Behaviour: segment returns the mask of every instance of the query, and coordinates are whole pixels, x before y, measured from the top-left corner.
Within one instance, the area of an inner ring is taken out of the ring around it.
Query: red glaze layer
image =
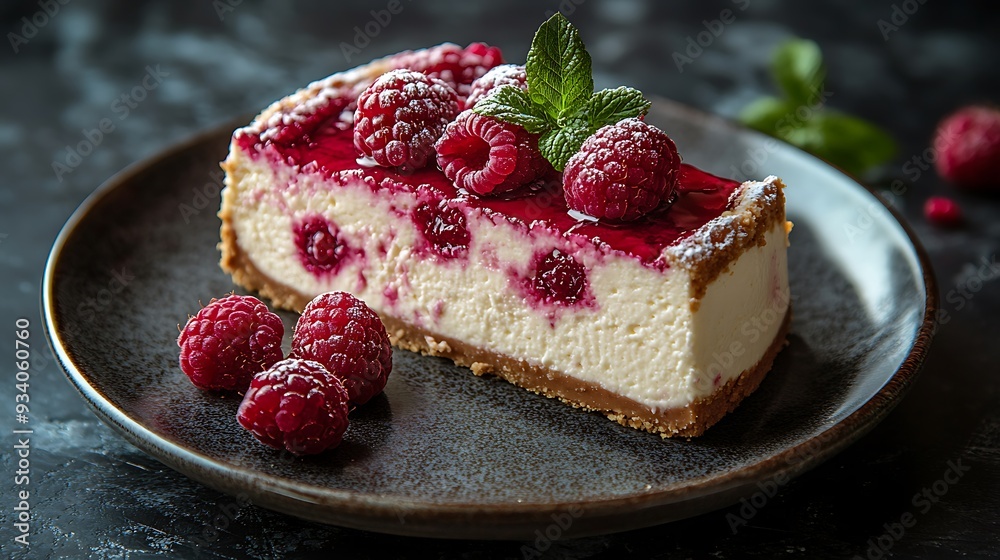
[[[458,190],[438,168],[432,166],[404,175],[392,170],[360,164],[354,147],[351,132],[343,121],[331,119],[330,123],[302,137],[300,142],[261,142],[257,135],[237,130],[235,142],[250,155],[263,154],[291,165],[299,165],[304,172],[318,171],[338,183],[361,180],[374,188],[389,188],[391,192],[420,190],[420,201],[449,200],[448,205],[481,210],[485,214],[534,227],[543,227],[571,241],[591,243],[635,258],[645,265],[660,269],[669,266],[660,258],[664,249],[675,244],[729,208],[731,196],[740,183],[719,177],[682,163],[675,199],[670,203],[636,221],[616,224],[582,219],[570,215],[558,182],[541,183],[530,189],[523,189],[504,197],[481,197]]]

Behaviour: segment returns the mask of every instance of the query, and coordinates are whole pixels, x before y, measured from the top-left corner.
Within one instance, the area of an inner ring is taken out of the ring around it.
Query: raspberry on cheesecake
[[[643,115],[649,103],[628,88],[539,97],[538,58],[528,53],[526,89],[506,72],[484,79],[486,95],[446,126],[434,149],[438,166],[377,166],[359,159],[350,114],[365,107],[356,99],[388,72],[401,68],[453,83],[460,98],[481,95],[475,81],[503,61],[497,49],[477,44],[465,49],[446,46],[392,56],[329,77],[271,105],[249,125],[236,131],[225,163],[226,181],[221,212],[222,266],[240,285],[268,296],[279,307],[300,311],[318,294],[341,290],[356,295],[382,318],[390,341],[400,348],[449,358],[479,374],[492,373],[531,391],[604,414],[622,424],[669,436],[696,436],[719,420],[759,385],[785,341],[790,315],[786,258],[789,226],[785,220],[783,186],[776,177],[742,183],[718,177],[681,162],[667,134],[631,117]],[[563,107],[536,105],[567,99],[577,104]],[[589,58],[579,58],[571,67],[590,69]],[[310,124],[314,114],[324,114],[324,124]],[[556,16],[544,25],[566,25]],[[613,110],[599,104],[613,98]]]

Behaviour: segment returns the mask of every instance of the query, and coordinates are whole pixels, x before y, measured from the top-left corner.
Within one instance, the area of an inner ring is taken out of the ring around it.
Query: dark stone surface
[[[8,431],[0,469],[4,474],[0,550],[20,558],[283,557],[521,558],[523,544],[417,540],[321,526],[248,506],[197,484],[137,450],[96,419],[66,380],[44,344],[37,292],[47,251],[62,223],[88,194],[116,171],[206,127],[254,111],[308,81],[385,53],[441,42],[483,40],[502,46],[510,59],[521,59],[537,23],[559,2],[402,2],[403,10],[349,61],[340,47],[388,3],[262,3],[245,0],[220,17],[212,3],[48,2],[59,9],[30,37],[21,28],[43,9],[37,1],[6,2],[0,9],[6,43],[0,51],[0,150],[5,178],[0,184],[0,320],[9,334],[17,317],[30,319],[33,357],[31,428],[32,549],[27,554],[13,542],[15,439]],[[996,196],[959,194],[909,160],[921,158],[937,119],[964,102],[997,102],[1000,15],[977,2],[800,2],[769,0],[689,3],[682,7],[651,0],[565,0],[594,55],[598,87],[624,83],[728,116],[771,87],[765,68],[771,47],[793,33],[818,40],[828,58],[830,105],[878,122],[900,139],[901,155],[872,182],[879,191],[894,177],[908,179],[906,192],[893,198],[933,257],[942,295],[941,326],[922,377],[901,405],[873,432],[829,462],[788,484],[733,535],[725,516],[739,506],[664,526],[609,536],[556,542],[545,554],[553,558],[624,558],[855,557],[907,513],[916,520],[899,538],[883,537],[891,556],[933,558],[1000,556],[1000,398],[997,375],[1000,298],[995,275],[980,265],[995,259],[1000,243],[1000,204]],[[965,227],[947,232],[926,224],[919,211],[926,196],[953,193],[968,213]],[[680,73],[670,58],[727,7],[737,19]],[[70,171],[57,176],[52,162],[66,162],[67,145],[76,146],[107,117],[114,128]],[[121,99],[159,67],[163,81],[130,109]],[[14,369],[8,360],[0,397],[7,407],[5,425],[14,430]],[[920,7],[885,41],[877,22],[892,17],[893,7]],[[970,469],[952,485],[945,482],[950,460]],[[913,497],[935,485],[947,492],[931,501]],[[23,33],[28,42],[11,47],[9,33]]]

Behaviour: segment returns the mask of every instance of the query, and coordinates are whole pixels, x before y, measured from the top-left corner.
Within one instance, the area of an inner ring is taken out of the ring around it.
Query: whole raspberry
[[[378,315],[362,301],[347,292],[331,292],[319,295],[306,306],[296,325],[292,342],[292,356],[315,361],[324,365],[330,373],[341,379],[354,405],[363,404],[382,391],[385,386],[392,367],[392,350],[386,330]]]
[[[459,102],[454,90],[443,81],[408,70],[395,70],[382,75],[360,95],[355,113],[354,144],[359,152],[372,158],[381,166],[399,168],[404,171],[410,171],[424,167],[434,154],[434,143],[458,112]]]
[[[602,128],[586,139],[578,152],[570,158],[564,170],[563,185],[566,202],[570,208],[597,218],[621,221],[634,220],[650,212],[671,196],[676,186],[680,160],[674,143],[664,132],[637,119],[631,118]]]
[[[348,394],[341,382],[320,364],[312,361],[297,359],[287,359],[274,364],[270,369],[255,375],[238,409],[237,421],[261,442],[276,449],[285,449],[296,455],[316,454],[339,444],[348,425]]]
[[[481,195],[500,193],[512,190],[536,180],[551,171],[551,166],[541,155],[538,148],[538,136],[528,133],[523,127],[466,110],[449,124],[436,146],[438,164],[446,175],[456,186]]]
[[[429,76],[443,80],[455,89],[462,101],[469,95],[471,84],[490,69],[504,62],[500,48],[489,46],[483,43],[473,43],[464,49],[456,44],[445,43],[441,45],[418,51],[401,53],[393,58],[394,67],[421,72]]]
[[[933,224],[946,227],[956,226],[962,222],[962,214],[960,206],[954,201],[949,198],[940,196],[932,196],[926,200],[923,208],[926,219]]]
[[[211,390],[245,390],[254,374],[263,371],[283,358],[281,346],[284,329],[281,319],[275,314],[269,311],[266,305],[255,297],[234,294],[218,299],[214,299],[194,316],[189,318],[177,341],[180,351],[180,367],[196,387]]]
[[[996,162],[1000,160],[1000,110],[988,107],[970,106],[962,109],[946,118],[939,124],[935,135],[934,146],[936,153],[935,165],[939,175],[958,186],[973,189],[1000,189],[1000,183],[995,172]]]
[[[465,104],[466,108],[472,108],[480,100],[490,95],[497,89],[505,85],[512,85],[527,91],[526,71],[524,66],[506,64],[494,67],[472,84]]]

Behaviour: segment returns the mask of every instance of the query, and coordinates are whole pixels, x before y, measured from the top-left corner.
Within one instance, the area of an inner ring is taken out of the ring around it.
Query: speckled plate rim
[[[666,490],[640,493],[604,500],[588,500],[555,504],[523,502],[498,504],[430,503],[390,496],[323,488],[222,463],[170,441],[138,423],[107,399],[74,363],[60,336],[54,305],[55,273],[62,251],[80,223],[109,195],[141,172],[228,130],[241,126],[251,119],[243,116],[207,130],[128,167],[110,178],[83,201],[60,231],[49,254],[43,276],[41,305],[48,342],[70,381],[97,415],[132,443],[174,469],[206,485],[231,494],[248,495],[258,505],[307,519],[360,529],[415,536],[454,538],[534,538],[533,531],[552,522],[550,515],[570,511],[583,512],[578,522],[562,536],[582,536],[639,528],[688,517],[730,505],[753,490],[758,481],[779,476],[793,477],[821,463],[864,435],[890,412],[913,382],[926,357],[934,333],[938,298],[936,282],[928,255],[909,226],[897,212],[848,175],[844,176],[858,188],[858,195],[884,207],[909,244],[905,248],[918,267],[924,291],[925,313],[908,353],[891,378],[859,408],[820,433],[760,462],[728,472],[691,478]],[[726,119],[658,97],[653,103],[669,112],[680,113],[693,120],[706,121],[764,141],[770,138]],[[807,153],[798,152],[818,165],[831,166]],[[619,519],[634,513],[627,522]],[[798,150],[782,143],[785,149]]]

